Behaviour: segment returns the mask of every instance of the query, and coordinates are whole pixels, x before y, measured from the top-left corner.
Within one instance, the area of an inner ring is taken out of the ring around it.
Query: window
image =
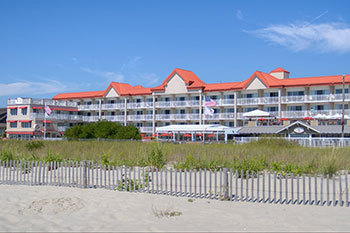
[[[177,97],[176,100],[179,101],[185,101],[185,97]]]
[[[288,111],[301,111],[305,109],[305,107],[301,106],[288,106]]]
[[[23,115],[27,115],[27,108],[22,108],[21,111],[22,116]]]
[[[10,128],[17,128],[17,122],[10,122]]]
[[[264,97],[278,97],[278,92],[266,92],[268,93],[264,93]]]
[[[286,95],[291,96],[303,96],[304,95],[304,91],[290,91],[286,93],[288,94]]]
[[[336,89],[335,92],[337,94],[342,94],[342,89]],[[349,89],[347,88],[344,89],[346,95],[347,94],[349,93]]]
[[[342,104],[336,104],[335,107],[335,109],[341,110],[342,108]],[[344,109],[349,109],[348,104],[344,104]]]
[[[32,126],[32,122],[22,122],[21,125],[22,128],[31,128]]]
[[[17,115],[17,108],[15,109],[10,109],[10,114],[13,115]]]
[[[253,108],[243,108],[243,112],[248,112],[253,111],[259,108],[255,107],[251,107]]]
[[[254,98],[258,97],[258,94],[256,93],[249,93],[247,94],[242,94],[242,98]]]
[[[207,96],[210,98],[214,100],[217,100],[218,98],[218,96]]]
[[[265,106],[264,111],[271,112],[277,112],[278,111],[278,107],[274,106],[272,107],[266,107]]]
[[[224,110],[226,111],[224,112],[229,113],[234,113],[234,108],[228,108]]]
[[[326,95],[330,93],[329,90],[311,90],[310,93],[312,95]]]
[[[186,110],[182,109],[180,110],[180,114],[185,114],[186,112]]]
[[[234,95],[226,95],[225,98],[228,99],[234,99]]]
[[[198,96],[191,96],[191,100],[199,100],[201,98]]]

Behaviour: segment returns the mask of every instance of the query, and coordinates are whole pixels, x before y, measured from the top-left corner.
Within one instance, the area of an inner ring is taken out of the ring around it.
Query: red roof
[[[275,73],[280,72],[291,73],[286,70],[280,67],[278,68],[277,68],[271,71],[270,73]]]
[[[275,69],[269,73],[259,71],[255,71],[248,79],[240,82],[217,83],[207,84],[200,79],[192,71],[176,68],[171,73],[163,82],[161,85],[151,88],[146,88],[140,85],[132,86],[130,84],[117,82],[111,82],[107,89],[103,91],[77,92],[73,93],[61,93],[52,98],[55,100],[64,99],[96,98],[103,97],[110,91],[111,87],[121,96],[151,95],[154,92],[164,91],[166,86],[171,78],[176,74],[181,77],[184,81],[188,90],[201,89],[205,92],[207,92],[237,90],[245,90],[256,77],[268,88],[298,87],[301,86],[342,85],[342,75],[299,78],[279,79],[271,75],[271,73],[280,72],[284,72],[289,73],[289,72],[280,67]],[[350,84],[350,75],[347,75],[345,79],[346,84]]]
[[[191,71],[177,68],[175,68],[171,74],[165,79],[161,85],[150,89],[152,90],[150,91],[164,91],[165,89],[165,87],[170,79],[176,74],[178,74],[184,81],[187,86],[187,89],[199,89],[204,88],[206,84],[200,79]]]
[[[58,94],[52,98],[53,100],[68,99],[75,99],[86,98],[90,98],[103,97],[103,95],[105,91],[91,91],[87,92],[80,92],[66,93],[62,93]]]

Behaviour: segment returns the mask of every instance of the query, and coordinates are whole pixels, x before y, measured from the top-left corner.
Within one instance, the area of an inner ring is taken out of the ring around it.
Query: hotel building
[[[67,93],[59,93],[51,99],[39,99],[25,98],[9,99],[7,110],[7,137],[13,138],[42,137],[45,124],[48,137],[60,137],[68,127],[78,124],[103,120],[118,122],[124,125],[132,124],[138,127],[144,136],[151,136],[155,131],[155,127],[177,124],[219,124],[231,127],[251,126],[256,124],[267,125],[271,124],[288,125],[298,120],[307,120],[311,126],[326,125],[341,125],[341,119],[343,99],[342,90],[342,75],[314,77],[290,78],[290,73],[282,68],[278,68],[268,73],[259,71],[255,71],[249,78],[239,82],[215,83],[209,84],[204,82],[191,71],[175,68],[160,86],[148,88],[139,85],[133,86],[126,83],[113,82],[104,90],[98,91]],[[272,116],[265,123],[264,119],[246,119],[243,114],[257,109],[267,112]],[[349,111],[350,97],[349,93],[350,75],[345,76],[345,125],[350,117]],[[215,111],[212,116],[203,115],[205,96],[215,100],[217,106],[213,107]],[[50,106],[52,113],[45,119],[44,110],[44,105]]]

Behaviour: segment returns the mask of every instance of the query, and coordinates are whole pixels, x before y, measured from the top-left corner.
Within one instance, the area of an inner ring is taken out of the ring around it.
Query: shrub
[[[0,157],[1,161],[11,160],[15,160],[13,159],[15,158],[13,152],[9,150],[2,149],[0,152]]]
[[[25,146],[28,150],[33,151],[31,150],[39,149],[43,147],[44,147],[44,143],[41,141],[32,141],[28,142]]]
[[[164,155],[159,146],[155,146],[149,154],[147,158],[148,167],[149,166],[152,168],[156,168],[160,169],[164,167],[166,163],[166,159]]]
[[[43,161],[48,162],[62,162],[63,160],[59,154],[56,154],[52,152],[49,150],[47,150],[46,155],[43,159]]]

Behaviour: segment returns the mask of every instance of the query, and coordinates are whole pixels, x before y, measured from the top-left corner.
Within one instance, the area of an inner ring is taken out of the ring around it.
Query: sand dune
[[[223,231],[348,231],[350,227],[349,217],[350,208],[338,207],[297,206],[274,204],[262,204],[238,202],[217,201],[204,199],[195,199],[191,202],[189,198],[147,194],[143,193],[131,193],[99,189],[84,189],[61,187],[0,185],[0,231],[127,231],[210,231],[214,232]]]

